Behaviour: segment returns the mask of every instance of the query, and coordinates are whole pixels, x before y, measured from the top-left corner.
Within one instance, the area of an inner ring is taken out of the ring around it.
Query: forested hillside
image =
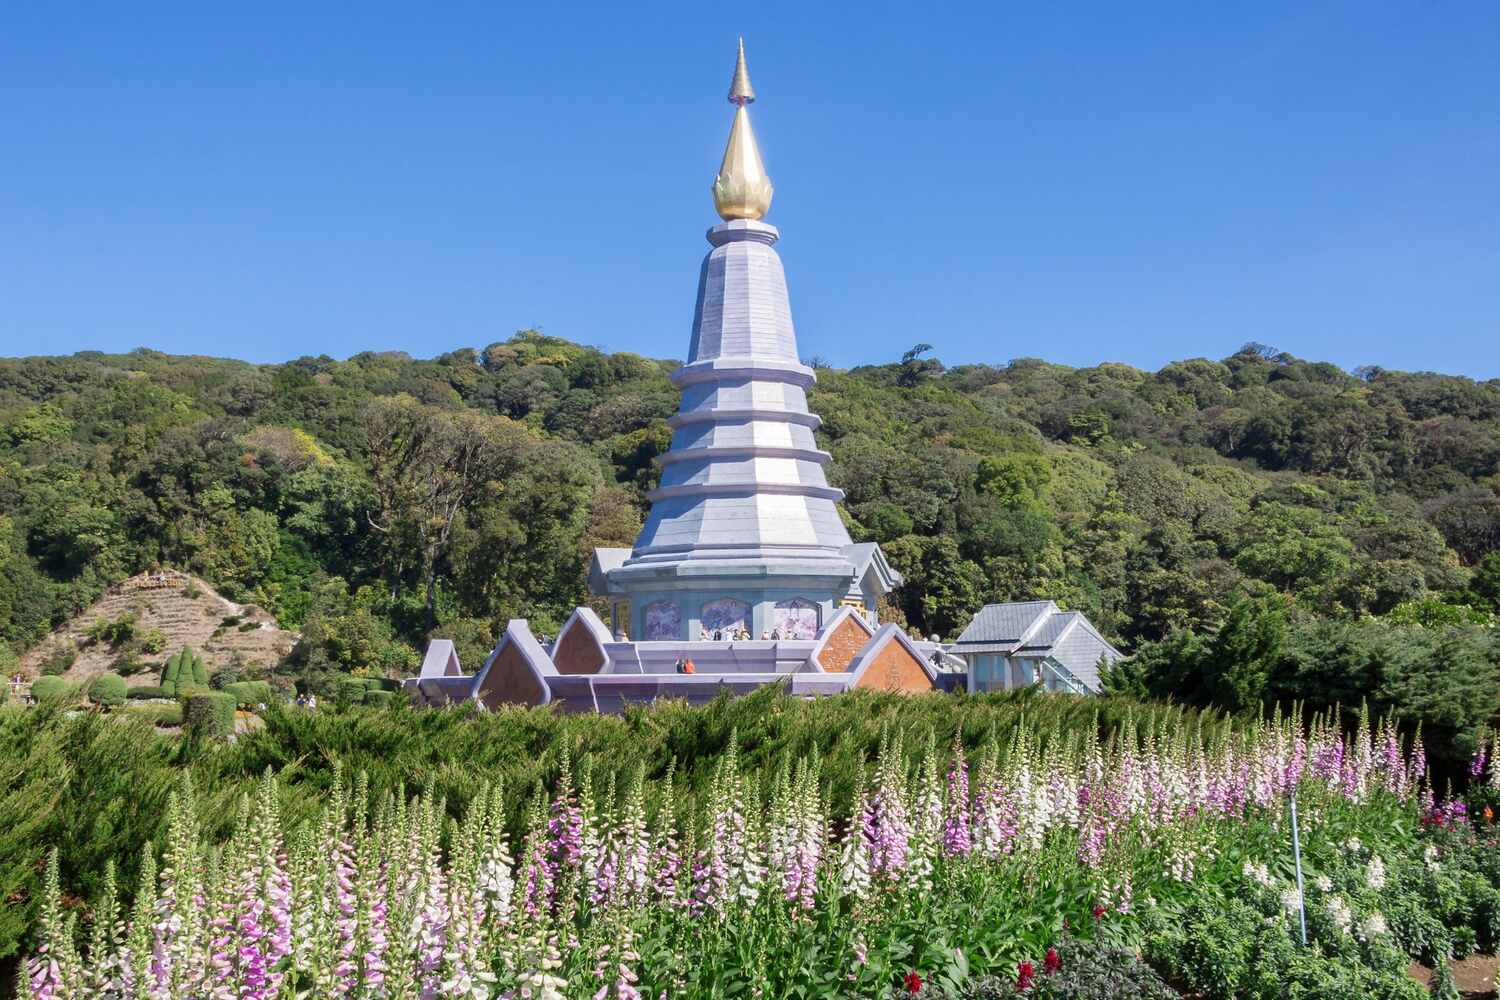
[[[305,636],[295,656],[308,674],[360,666],[392,671],[411,667],[422,639],[434,629],[458,638],[469,663],[507,617],[524,616],[549,633],[584,596],[584,572],[592,546],[629,544],[638,528],[678,396],[666,377],[677,363],[595,350],[529,331],[479,351],[463,349],[425,361],[392,352],[261,365],[148,351],[0,360],[0,637],[15,651],[28,647],[124,576],[159,565],[201,574],[233,600],[259,604]],[[925,632],[951,635],[982,602],[1048,596],[1085,612],[1124,647],[1222,623],[1237,597],[1288,596],[1276,606],[1335,619],[1394,615],[1397,621],[1487,620],[1500,598],[1500,382],[1372,370],[1351,373],[1251,345],[1228,359],[1178,361],[1153,374],[1115,363],[1077,370],[1032,360],[946,369],[919,347],[899,362],[844,371],[823,368],[811,400],[854,538],[879,540],[908,582],[891,610]]]

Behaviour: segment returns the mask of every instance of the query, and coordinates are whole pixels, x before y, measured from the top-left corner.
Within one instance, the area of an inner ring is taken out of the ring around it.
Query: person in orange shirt
[[[682,672],[685,674],[695,674],[695,667],[693,662],[690,658],[684,661]]]

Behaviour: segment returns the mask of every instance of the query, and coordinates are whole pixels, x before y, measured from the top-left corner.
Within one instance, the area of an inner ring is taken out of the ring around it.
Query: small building
[[[966,662],[968,669],[967,690],[973,693],[1041,684],[1050,691],[1094,694],[1100,690],[1100,663],[1114,664],[1124,655],[1103,638],[1082,613],[1062,611],[1052,600],[987,605],[980,610],[948,651]]]
[[[744,695],[768,684],[783,684],[792,696],[813,697],[863,689],[913,694],[949,690],[960,677],[938,644],[912,639],[893,624],[875,626],[854,608],[841,608],[810,638],[708,641],[616,641],[592,608],[579,607],[553,642],[545,646],[533,635],[526,620],[511,620],[491,653],[473,674],[465,674],[450,640],[432,640],[419,675],[404,682],[409,697],[419,705],[438,706],[471,701],[492,712],[507,704],[552,705],[564,712],[619,713],[628,706],[671,697],[702,705],[722,692]],[[684,671],[685,660],[694,662],[692,673]]]

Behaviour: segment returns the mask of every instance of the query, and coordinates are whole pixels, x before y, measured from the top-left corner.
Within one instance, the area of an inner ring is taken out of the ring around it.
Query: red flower
[[[1093,908],[1092,913],[1095,920],[1097,921],[1101,920],[1107,909],[1101,904],[1096,903]]]
[[[923,985],[923,978],[915,971],[909,971],[904,977],[903,982],[909,994],[918,994]]]
[[[1044,958],[1043,968],[1045,973],[1049,974],[1053,974],[1060,971],[1062,963],[1058,952],[1055,947],[1049,947]]]
[[[1029,960],[1023,960],[1018,965],[1018,977],[1016,985],[1019,990],[1026,990],[1031,988],[1035,974],[1035,968],[1033,963]]]

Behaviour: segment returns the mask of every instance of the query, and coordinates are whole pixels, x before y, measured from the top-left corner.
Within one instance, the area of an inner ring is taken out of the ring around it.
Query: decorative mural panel
[[[642,610],[643,614],[644,639],[648,641],[675,640],[682,638],[680,613],[677,603],[670,601],[658,601],[646,605]]]
[[[809,639],[815,638],[818,626],[818,610],[817,605],[799,598],[786,601],[780,601],[776,603],[774,611],[774,627],[782,638]]]
[[[702,607],[701,616],[702,627],[710,633],[717,631],[730,632],[736,629],[749,629],[751,610],[749,603],[733,598],[725,597],[707,603]]]

